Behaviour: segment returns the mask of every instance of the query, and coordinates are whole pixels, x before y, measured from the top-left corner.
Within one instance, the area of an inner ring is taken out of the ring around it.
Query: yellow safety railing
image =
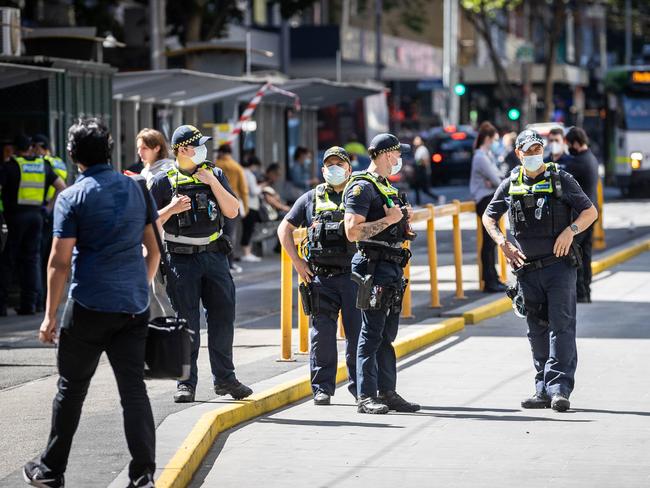
[[[602,182],[600,177],[598,181],[597,192],[597,199],[599,214],[598,220],[594,223],[593,240],[593,248],[596,250],[602,250],[606,248],[605,234],[604,227],[603,215],[604,205],[604,194]]]

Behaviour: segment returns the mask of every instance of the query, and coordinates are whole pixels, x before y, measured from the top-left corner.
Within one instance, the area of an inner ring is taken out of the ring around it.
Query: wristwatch
[[[573,222],[570,226],[570,229],[573,231],[574,235],[579,233],[579,229],[577,225],[574,223]]]

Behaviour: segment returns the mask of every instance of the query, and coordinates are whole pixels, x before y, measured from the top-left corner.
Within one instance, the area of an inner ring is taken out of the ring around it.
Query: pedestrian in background
[[[241,240],[242,252],[241,261],[246,262],[258,262],[262,259],[252,253],[251,241],[256,225],[261,222],[260,210],[262,190],[258,183],[254,170],[261,168],[261,163],[256,156],[251,156],[242,163],[244,170],[245,177],[248,188],[248,212],[242,220],[242,235]]]
[[[566,159],[565,170],[574,177],[598,211],[597,193],[599,176],[599,165],[595,156],[589,147],[589,139],[583,128],[573,127],[566,133],[566,143],[571,157]],[[576,240],[582,252],[582,265],[578,268],[577,279],[577,301],[581,303],[591,303],[590,288],[592,277],[591,265],[592,255],[593,225],[590,226],[577,236]]]
[[[152,487],[155,468],[155,425],[144,381],[144,362],[149,312],[148,285],[156,272],[160,258],[153,228],[158,223],[155,211],[149,215],[145,198],[150,198],[134,180],[114,171],[109,162],[113,141],[106,126],[96,118],[78,121],[68,132],[68,152],[81,173],[74,185],[62,192],[57,200],[54,215],[54,239],[48,267],[48,290],[45,317],[38,333],[42,343],[57,343],[58,391],[53,401],[51,431],[45,450],[37,461],[26,463],[23,472],[25,480],[33,486],[57,488],[64,486],[64,476],[72,443],[80,418],[85,396],[102,354],[106,352],[115,375],[123,409],[125,434],[132,459],[129,466],[130,487]],[[70,270],[72,274],[68,297],[60,329],[57,314]],[[142,252],[142,244],[146,250],[146,258]]]
[[[434,201],[442,205],[444,202],[439,196],[432,192],[430,188],[431,184],[431,169],[430,171],[431,158],[430,153],[420,136],[416,136],[413,141],[414,150],[414,157],[415,171],[413,183],[413,187],[415,194],[416,204],[420,206],[422,202],[420,193],[426,194]]]
[[[482,217],[503,177],[500,173],[492,149],[494,145],[498,144],[498,131],[490,122],[483,122],[478,129],[478,134],[475,142],[470,177],[470,191],[472,198],[476,203],[477,216]],[[481,251],[482,274],[481,278],[484,283],[483,291],[487,293],[505,292],[505,285],[500,282],[495,267],[495,244],[483,226],[482,230],[483,240]]]
[[[145,128],[140,131],[136,137],[136,144],[138,155],[143,164],[143,168],[140,173],[145,179],[147,183],[147,187],[150,187],[153,179],[159,172],[165,172],[171,168],[173,160],[169,159],[169,151],[167,143],[163,134],[155,129]]]
[[[553,127],[549,132],[547,137],[548,145],[548,153],[546,159],[547,162],[554,162],[561,166],[563,170],[564,167],[571,158],[571,157],[567,152],[567,148],[565,142],[565,135],[563,127]]]

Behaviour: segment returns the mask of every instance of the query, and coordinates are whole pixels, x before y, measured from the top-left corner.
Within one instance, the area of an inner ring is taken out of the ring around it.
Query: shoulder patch
[[[351,191],[353,196],[358,196],[361,194],[362,190],[362,186],[358,184],[356,184],[352,189]]]

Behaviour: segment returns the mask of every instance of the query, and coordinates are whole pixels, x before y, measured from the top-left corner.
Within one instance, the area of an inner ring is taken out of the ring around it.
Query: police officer
[[[413,238],[409,223],[411,212],[404,197],[390,183],[387,178],[398,173],[402,165],[401,155],[410,150],[410,145],[401,144],[393,134],[379,134],[371,142],[368,152],[371,162],[367,170],[353,173],[344,194],[345,210],[345,228],[348,239],[357,243],[358,251],[352,259],[352,277],[360,284],[356,304],[362,311],[362,323],[357,352],[357,367],[358,413],[384,414],[391,410],[402,412],[413,412],[420,409],[419,405],[408,402],[396,393],[396,357],[392,343],[397,336],[402,300],[406,282],[403,277],[403,269],[410,257],[410,252],[402,247],[404,242]]]
[[[43,219],[43,235],[41,249],[41,264],[40,268],[41,276],[41,287],[37,304],[37,310],[44,304],[46,293],[45,291],[47,278],[46,274],[47,264],[52,243],[52,229],[53,225],[52,214],[52,209],[55,192],[55,188],[51,186],[48,190],[46,196],[46,209]],[[48,137],[42,134],[38,134],[33,137],[33,147],[35,156],[40,157],[50,166],[53,171],[63,182],[67,182],[68,170],[66,163],[61,158],[52,155]]]
[[[215,392],[218,396],[229,394],[237,400],[252,395],[252,390],[236,379],[232,357],[235,310],[235,288],[229,269],[227,255],[233,249],[222,233],[224,218],[234,218],[238,213],[239,204],[222,172],[208,161],[206,143],[212,138],[203,136],[198,129],[190,125],[182,125],[175,130],[172,137],[172,148],[176,159],[172,168],[155,176],[151,185],[151,191],[159,209],[171,269],[168,278],[167,290],[175,310],[181,318],[185,318],[194,334],[190,380],[178,383],[174,401],[180,403],[193,402],[198,378],[197,364],[200,342],[199,300],[205,309],[208,333],[208,348]]]
[[[483,217],[483,224],[497,245],[502,249],[516,276],[524,300],[528,331],[535,370],[535,394],[521,403],[522,408],[552,408],[557,411],[565,411],[570,408],[569,398],[574,386],[574,376],[577,364],[576,336],[576,268],[579,262],[579,254],[574,243],[574,237],[589,227],[597,217],[597,210],[572,176],[550,163],[545,164],[543,158],[543,139],[534,130],[525,130],[516,138],[515,149],[521,162],[499,186]],[[510,214],[510,227],[517,243],[513,244],[500,232],[497,222],[507,210]],[[572,222],[572,210],[579,216]]]
[[[53,185],[56,193],[62,191],[66,186],[43,159],[32,155],[32,140],[24,135],[18,135],[14,141],[15,155],[3,166],[2,187],[2,199],[8,231],[7,242],[0,261],[0,316],[6,315],[8,289],[11,283],[14,265],[18,271],[20,290],[20,302],[16,312],[20,315],[33,315],[36,310],[37,297],[41,286],[39,279],[39,271],[43,222],[43,209],[48,188]]]
[[[357,398],[356,377],[356,352],[361,320],[361,315],[356,306],[357,284],[350,279],[351,259],[357,248],[347,240],[343,225],[344,207],[341,196],[352,171],[350,157],[342,147],[333,146],[324,153],[322,173],[326,182],[303,194],[295,203],[278,228],[278,236],[304,283],[301,287],[301,294],[306,311],[311,317],[311,337],[310,364],[312,388],[315,405],[328,405],[335,392],[337,365],[337,347],[336,343],[337,319],[341,311],[346,338],[346,359],[349,381],[348,390]],[[304,225],[308,228],[308,237],[302,248],[306,261],[299,256],[293,241],[293,230]]]

